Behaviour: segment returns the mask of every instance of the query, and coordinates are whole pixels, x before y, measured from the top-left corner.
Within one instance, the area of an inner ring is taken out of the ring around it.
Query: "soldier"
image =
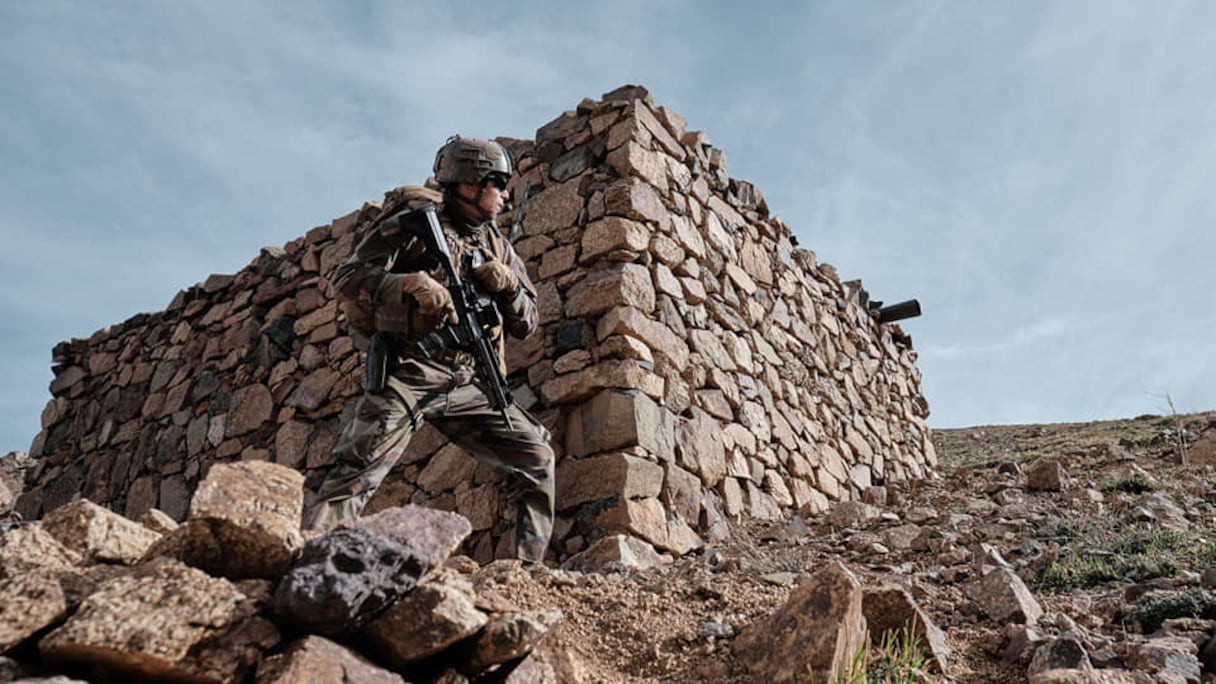
[[[514,165],[507,150],[496,142],[452,136],[438,152],[433,167],[435,183],[403,188],[393,211],[386,210],[333,278],[332,285],[354,331],[389,340],[388,371],[381,387],[367,387],[333,449],[334,462],[319,487],[310,494],[304,526],[324,530],[354,520],[406,448],[412,436],[425,420],[482,462],[508,473],[517,505],[515,536],[517,557],[532,565],[542,562],[552,529],[554,509],[554,454],[548,443],[549,433],[533,416],[512,403],[504,413],[494,409],[482,388],[474,383],[473,357],[465,351],[446,349],[429,359],[417,350],[416,341],[457,319],[444,271],[422,241],[394,229],[396,223],[383,220],[399,210],[418,210],[429,204],[441,205],[437,216],[462,279],[470,278],[498,305],[503,325],[487,331],[502,363],[504,331],[521,340],[534,331],[538,320],[535,291],[517,254],[499,231],[495,220],[509,198],[507,187]],[[485,261],[471,268],[461,256],[476,251]]]

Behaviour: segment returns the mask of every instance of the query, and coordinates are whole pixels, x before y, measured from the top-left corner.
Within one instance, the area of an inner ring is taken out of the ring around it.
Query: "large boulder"
[[[302,545],[300,530],[303,501],[303,476],[295,470],[269,462],[250,461],[214,465],[194,494],[187,521],[149,549],[147,557],[171,557],[212,574],[233,579],[252,578],[277,579],[289,570],[295,555]]]
[[[486,614],[476,608],[474,587],[468,580],[449,572],[441,571],[433,574],[412,592],[395,603],[380,616],[366,625],[361,632],[362,636],[384,661],[398,668],[406,667],[423,659],[436,654],[477,633],[488,621]]]
[[[746,629],[734,642],[734,653],[757,680],[776,683],[834,682],[839,674],[846,672],[853,658],[867,643],[867,629],[862,609],[863,595],[861,584],[852,572],[838,562],[834,562],[808,578],[794,590],[788,602],[773,615]]]
[[[278,619],[317,634],[334,635],[357,629],[415,587],[425,568],[426,559],[411,548],[381,535],[362,529],[346,529],[335,531],[311,540],[292,569],[280,582],[274,596],[272,608]]]
[[[43,638],[38,646],[44,661],[53,666],[83,666],[150,681],[185,681],[203,684],[232,684],[240,681],[258,664],[262,651],[277,644],[280,635],[271,622],[257,616],[257,604],[225,579],[215,578],[170,559],[157,559],[126,574],[102,583],[67,622]]]

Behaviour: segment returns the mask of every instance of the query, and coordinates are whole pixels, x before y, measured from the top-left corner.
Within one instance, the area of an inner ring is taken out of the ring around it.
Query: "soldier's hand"
[[[506,292],[511,293],[516,291],[519,286],[518,276],[506,265],[494,257],[473,269],[473,276],[487,292],[492,293]]]
[[[438,317],[445,316],[449,323],[457,322],[457,316],[451,295],[447,288],[426,273],[419,272],[407,274],[403,282],[404,292],[416,300],[418,313],[428,316]]]

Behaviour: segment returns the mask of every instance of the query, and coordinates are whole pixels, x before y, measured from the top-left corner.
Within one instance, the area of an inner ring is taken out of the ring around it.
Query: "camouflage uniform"
[[[530,562],[541,562],[552,530],[554,510],[554,454],[548,443],[549,433],[535,418],[516,405],[509,408],[512,430],[473,381],[472,358],[467,353],[448,350],[432,361],[410,350],[408,342],[438,327],[440,318],[421,314],[413,298],[402,293],[402,280],[408,272],[427,272],[442,283],[446,278],[420,240],[404,239],[382,224],[374,226],[333,279],[334,289],[354,329],[392,331],[408,343],[398,345],[398,356],[382,392],[364,392],[333,450],[334,464],[310,499],[305,515],[305,526],[325,530],[356,518],[408,445],[413,434],[425,420],[480,461],[506,472],[514,481],[512,488],[517,507],[515,534],[517,557]],[[538,319],[534,289],[520,259],[492,222],[469,223],[449,206],[438,213],[455,264],[462,265],[461,255],[473,249],[498,259],[518,277],[520,288],[498,300],[507,333],[521,339],[536,329]],[[405,188],[404,209],[444,199],[434,188]],[[503,360],[503,329],[493,329],[490,334]]]

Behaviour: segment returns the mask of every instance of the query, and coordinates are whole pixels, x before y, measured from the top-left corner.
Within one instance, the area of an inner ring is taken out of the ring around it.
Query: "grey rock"
[[[426,559],[413,549],[386,537],[363,529],[346,529],[332,532],[312,540],[306,545],[300,558],[280,583],[274,595],[271,608],[278,619],[317,634],[334,635],[355,630],[378,615],[394,601],[414,589],[425,568]]]
[[[1077,638],[1063,637],[1049,640],[1038,647],[1035,652],[1027,673],[1031,675],[1055,669],[1076,670],[1084,672],[1092,672],[1093,668],[1084,646]]]
[[[968,589],[968,594],[990,618],[999,623],[1014,622],[1033,624],[1043,613],[1043,609],[1027,588],[1019,576],[1007,567],[997,567]]]

